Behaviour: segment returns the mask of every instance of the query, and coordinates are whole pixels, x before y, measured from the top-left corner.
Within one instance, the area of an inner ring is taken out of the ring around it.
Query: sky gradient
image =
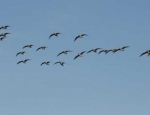
[[[0,115],[92,115],[150,115],[150,58],[146,55],[139,57],[142,52],[150,49],[150,31],[150,0],[144,0],[77,0],[32,0],[34,1],[26,0],[27,1],[19,0],[2,0],[0,10],[1,15],[0,22],[0,26],[7,25],[11,26],[6,30],[0,30],[0,33],[9,32],[11,33],[2,41],[0,41],[1,66],[0,79]],[[79,52],[86,51],[99,47],[103,49],[112,49],[121,47],[123,46],[131,46],[122,52],[103,54],[103,53],[99,55],[93,52],[86,54],[81,58],[73,59]],[[53,62],[60,61],[64,61],[68,64],[64,66],[50,64],[49,66],[44,65],[40,66],[43,61],[49,61]],[[57,54],[64,50],[72,50],[73,52],[57,57]],[[74,38],[80,34],[88,34],[83,39],[79,39],[74,42]],[[32,59],[25,64],[21,64],[17,65],[17,62],[27,58]],[[55,32],[60,32],[61,34],[57,37],[54,36],[49,39],[49,35]],[[36,49],[41,46],[47,46],[47,50],[40,50],[36,53]],[[28,44],[34,44],[33,48],[21,49]],[[20,51],[26,51],[27,54],[15,56]]]

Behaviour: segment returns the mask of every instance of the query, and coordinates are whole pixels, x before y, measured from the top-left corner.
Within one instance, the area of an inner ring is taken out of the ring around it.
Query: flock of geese
[[[91,52],[97,53],[99,54],[103,52],[106,54],[110,52],[115,53],[119,51],[123,51],[127,48],[129,48],[129,46],[124,46],[119,48],[107,50],[100,48],[90,49],[92,50],[87,51],[83,51],[77,54],[73,59],[74,60],[78,58],[83,56],[83,54],[87,53],[87,54]],[[89,36],[86,34],[79,34],[81,35],[77,35],[74,39],[75,42],[77,40],[84,37],[85,36]],[[8,34],[11,34],[7,32],[6,33],[2,33],[0,34],[0,38],[1,42],[4,38],[6,38]],[[67,54],[74,51],[69,50],[66,50],[64,51],[63,51],[57,54],[59,55],[56,56],[59,56],[63,54]],[[58,37],[59,33],[60,35],[61,33],[56,32],[58,33],[52,33],[49,37],[49,39],[54,36],[57,37]],[[29,44],[24,46],[23,45],[22,49],[27,48],[31,48],[35,45]],[[38,48],[37,47],[36,51],[43,50],[44,50],[48,47],[44,46],[42,46]],[[149,56],[150,54],[150,50],[148,50],[144,52],[140,55],[140,57],[146,54]],[[54,65],[57,64],[61,64],[59,65],[64,66],[65,63],[66,65],[66,63],[62,61],[57,61],[59,62],[55,62]],[[25,63],[31,59],[23,59],[25,60],[18,61],[17,64],[24,63]],[[40,64],[41,66],[45,64],[46,65],[48,65],[52,62],[48,61],[45,61]],[[2,29],[7,30],[8,27],[11,27],[7,25],[5,26],[1,26],[0,29],[1,31]],[[25,54],[27,52],[23,51],[21,51],[17,53],[16,56]],[[99,53],[98,51],[99,49]]]

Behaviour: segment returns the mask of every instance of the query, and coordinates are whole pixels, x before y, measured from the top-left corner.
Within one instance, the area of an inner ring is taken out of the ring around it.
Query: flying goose
[[[120,51],[118,50],[123,51],[125,50],[123,49],[130,47],[128,46],[123,46],[125,47],[118,48],[117,51]]]
[[[60,52],[57,56],[61,55],[62,54],[67,54],[69,52],[73,52],[69,50],[67,50],[65,51]]]
[[[108,52],[108,50],[102,50],[97,54],[103,53],[101,52],[105,52],[106,55]]]
[[[112,50],[107,50],[106,54],[107,53],[110,52],[110,51],[114,53],[115,53],[119,50],[117,49],[110,49]]]
[[[82,52],[77,54],[79,55],[75,56],[74,60],[79,57],[82,57],[83,55],[83,53],[87,52],[85,51]]]
[[[45,50],[47,47],[45,46],[44,46],[37,48],[36,52],[37,51],[41,49]]]
[[[5,26],[1,26],[0,29],[8,29],[6,28],[11,27],[7,25]]]
[[[17,63],[17,64],[21,63],[25,63],[31,59],[24,59],[26,60],[22,60]]]
[[[11,34],[9,33],[1,33],[0,36],[5,36],[5,38],[7,34]]]
[[[49,65],[50,61],[44,61],[46,62],[42,62],[41,65],[42,67],[43,64],[48,65]]]
[[[83,36],[89,36],[86,34],[82,34],[77,36],[76,36],[74,40],[75,41],[79,38],[83,38]]]
[[[50,35],[49,38],[50,40],[50,37],[55,36],[56,36],[57,38],[58,34],[61,34],[59,33],[54,33]]]
[[[27,48],[25,47],[31,48],[33,48],[31,47],[35,45],[26,45],[21,49]]]
[[[98,50],[102,48],[96,48],[94,49],[93,49],[87,52],[88,53],[93,52],[97,53],[97,49]]]
[[[57,62],[55,62],[54,65],[59,63],[61,66],[64,66],[65,62],[59,61]]]
[[[23,54],[26,52],[22,51],[20,52],[19,52],[15,55],[18,56],[20,54],[24,55]]]
[[[150,53],[150,50],[148,50],[144,52],[140,55],[140,57],[145,54],[148,54],[149,57]]]

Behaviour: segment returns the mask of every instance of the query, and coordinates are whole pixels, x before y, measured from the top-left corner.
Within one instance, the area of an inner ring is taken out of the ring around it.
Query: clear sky
[[[0,26],[7,25],[11,26],[6,30],[0,30],[0,33],[9,32],[10,34],[2,41],[0,41],[0,70],[0,115],[150,115],[150,58],[146,55],[139,57],[140,54],[150,48],[150,0],[31,0],[2,0],[0,10]],[[121,52],[104,54],[103,53],[99,55],[95,53],[84,54],[84,56],[75,60],[72,59],[80,52],[90,50],[93,48],[99,47],[105,49],[110,49],[122,47],[123,46],[130,46],[130,47]],[[49,61],[53,62],[60,61],[64,61],[68,64],[64,66],[50,64],[49,66],[44,65],[40,66],[43,61]],[[61,55],[57,57],[56,55],[63,50],[70,50],[74,51],[66,55]],[[74,42],[74,38],[80,34],[87,34],[89,35]],[[32,59],[25,64],[21,63],[17,65],[17,62],[27,58]],[[57,37],[54,36],[48,39],[50,34],[55,32],[60,32],[61,34]],[[40,50],[36,53],[36,49],[41,46],[47,46],[47,50]],[[28,44],[34,44],[33,48],[21,49]],[[23,55],[14,56],[20,51],[25,51],[27,52]]]

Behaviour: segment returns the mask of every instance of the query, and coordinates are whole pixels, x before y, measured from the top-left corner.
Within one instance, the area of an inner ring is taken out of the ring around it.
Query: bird
[[[88,53],[93,52],[97,53],[97,49],[98,50],[102,48],[96,48],[94,49],[93,49],[87,52]]]
[[[148,50],[144,52],[140,55],[140,57],[145,54],[148,54],[149,57],[150,53],[150,50]]]
[[[49,36],[49,40],[52,36],[56,36],[57,38],[58,34],[62,34],[60,33],[56,32],[58,33],[54,33]]]
[[[48,65],[49,65],[50,61],[45,61],[41,63],[41,67],[43,64]]]
[[[118,50],[123,51],[125,50],[123,49],[130,47],[128,46],[123,46],[125,47],[118,48],[117,51],[120,51]]]
[[[55,62],[54,65],[59,63],[61,66],[64,66],[65,62],[59,61],[57,62]]]
[[[73,52],[69,50],[66,50],[61,52],[56,56],[58,56],[62,54],[67,54],[69,52]]]
[[[31,47],[35,45],[26,45],[21,49],[27,48],[25,47],[31,48],[33,48]]]
[[[75,56],[74,59],[74,60],[79,57],[82,57],[83,55],[86,51],[82,51],[84,52],[78,53],[79,54]]]
[[[31,59],[24,59],[26,60],[22,60],[17,63],[17,64],[21,63],[25,63]]]
[[[0,29],[8,29],[6,28],[11,27],[7,25],[5,26],[1,26]]]
[[[11,34],[9,33],[1,33],[0,36],[5,36],[5,38],[7,34]]]
[[[36,52],[37,51],[41,49],[45,50],[47,47],[45,46],[44,46],[37,48]]]
[[[110,49],[112,50],[107,50],[106,54],[111,51],[111,52],[115,53],[119,50],[115,49]]]
[[[0,38],[0,41],[3,41],[4,38],[6,38],[6,36],[4,36]]]
[[[15,55],[18,56],[20,54],[24,55],[23,54],[26,52],[22,51],[20,52],[19,52]]]
[[[108,52],[108,50],[102,50],[97,54],[103,53],[101,52],[105,52],[106,55]]]
[[[82,34],[77,36],[76,36],[74,40],[75,41],[79,38],[83,38],[83,36],[89,36],[86,34]]]

